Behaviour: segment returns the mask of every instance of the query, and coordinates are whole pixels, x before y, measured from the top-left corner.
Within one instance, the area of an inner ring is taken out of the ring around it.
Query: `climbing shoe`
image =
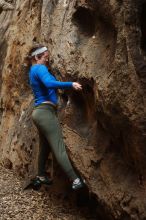
[[[72,189],[75,190],[77,190],[85,186],[85,180],[79,179],[81,178],[77,178],[73,181],[72,185]]]
[[[31,185],[32,189],[38,191],[41,187],[42,184],[39,178],[37,177],[35,177],[35,178],[31,180]]]
[[[48,185],[52,185],[53,181],[52,180],[47,177],[49,176],[37,176],[37,178],[40,182],[42,184]]]

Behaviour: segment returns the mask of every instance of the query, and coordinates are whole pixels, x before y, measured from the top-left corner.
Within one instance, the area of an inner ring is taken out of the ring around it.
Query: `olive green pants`
[[[58,120],[56,111],[54,107],[48,104],[44,103],[34,108],[32,115],[32,118],[39,132],[40,146],[38,162],[38,175],[42,176],[45,175],[45,167],[46,161],[50,152],[53,152],[54,156],[55,156],[57,161],[61,166],[70,179],[73,180],[77,178],[77,176],[72,166],[68,157],[63,139],[61,128]]]

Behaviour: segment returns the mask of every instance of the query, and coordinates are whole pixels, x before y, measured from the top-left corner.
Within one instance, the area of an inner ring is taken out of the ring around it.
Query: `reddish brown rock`
[[[146,4],[144,0],[116,0],[90,1],[80,0],[72,1],[68,0],[36,1],[24,1],[8,2],[14,6],[14,10],[8,11],[1,9],[0,16],[1,26],[0,30],[1,36],[0,42],[1,98],[1,133],[0,146],[1,152],[0,159],[3,163],[10,164],[22,174],[29,172],[34,172],[38,143],[38,138],[30,117],[32,109],[32,97],[28,82],[27,68],[23,65],[28,49],[36,42],[41,42],[48,46],[50,54],[51,68],[58,78],[62,80],[77,80],[83,84],[83,89],[82,93],[68,92],[64,95],[64,111],[60,111],[60,117],[63,123],[65,140],[70,157],[78,171],[85,177],[90,191],[95,195],[104,215],[116,219],[146,219],[145,187],[146,171],[146,66],[145,56],[146,52],[146,36],[145,31],[146,15]]]

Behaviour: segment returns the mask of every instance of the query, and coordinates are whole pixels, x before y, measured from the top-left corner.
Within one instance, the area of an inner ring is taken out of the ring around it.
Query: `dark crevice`
[[[141,47],[145,52],[146,54],[146,2],[144,3],[143,3],[141,11],[140,19],[141,31]]]
[[[73,15],[72,22],[79,27],[80,32],[82,32],[84,34],[91,36],[95,33],[96,25],[96,20],[95,11],[85,8],[81,7],[79,7],[75,13]]]
[[[92,216],[93,220],[97,219],[102,220],[106,219],[107,220],[112,220],[111,216],[108,215],[110,214],[106,212],[104,207],[98,203],[98,201],[96,197],[93,193],[89,193],[89,190],[88,189],[84,189],[77,192],[76,197],[76,204],[78,208],[86,208],[87,210],[90,214],[90,216],[92,212]],[[87,216],[87,213],[86,214]]]
[[[6,41],[5,40],[1,42],[0,43],[0,92],[1,94],[2,79],[2,73],[4,66],[5,59],[7,51],[7,46],[8,46]],[[1,122],[1,121],[4,109],[3,108],[3,101],[1,96],[0,105],[0,124]]]
[[[95,102],[94,85],[94,81],[92,80],[83,79],[81,83],[83,88],[84,89],[80,92],[75,92],[77,91],[72,92],[71,96],[70,97],[73,109],[72,124],[71,126],[78,132],[79,132],[81,136],[88,138],[90,140],[92,135],[89,134],[93,133],[91,134],[95,133],[92,131],[94,130],[96,126],[95,125],[96,120],[95,111]]]
[[[66,93],[63,93],[62,95],[61,93],[61,97],[64,103],[67,103],[68,101],[68,97]]]

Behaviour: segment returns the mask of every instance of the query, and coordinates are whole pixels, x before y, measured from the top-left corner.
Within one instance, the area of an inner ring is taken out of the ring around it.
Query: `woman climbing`
[[[55,77],[49,72],[46,65],[49,59],[49,55],[47,47],[42,46],[40,47],[36,47],[30,50],[29,55],[29,59],[31,63],[31,66],[29,71],[29,75],[30,83],[33,93],[35,102],[33,111],[32,116],[33,121],[37,128],[39,133],[40,144],[39,148],[40,148],[39,152],[38,165],[38,175],[33,180],[33,186],[37,187],[42,185],[40,184],[45,184],[50,185],[51,181],[46,174],[45,166],[49,153],[52,152],[56,158],[58,163],[59,163],[67,175],[72,182],[72,189],[76,190],[84,186],[84,181],[77,175],[72,166],[67,154],[63,140],[61,129],[57,116],[56,112],[58,99],[57,94],[57,89],[65,89],[72,88],[76,90],[82,90],[82,86],[77,82],[65,82],[57,81]]]

